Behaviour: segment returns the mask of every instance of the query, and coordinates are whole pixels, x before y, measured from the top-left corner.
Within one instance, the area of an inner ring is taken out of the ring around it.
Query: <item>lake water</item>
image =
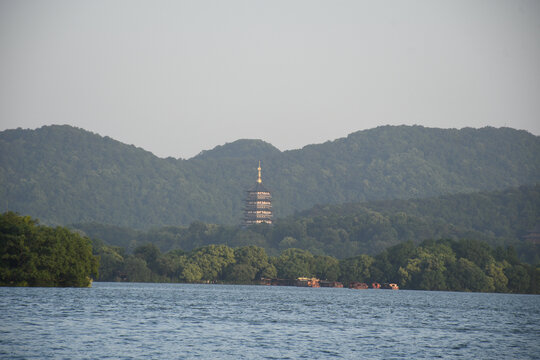
[[[0,358],[19,359],[108,359],[197,359],[315,359],[319,358],[368,359],[431,359],[435,358],[490,359],[525,359],[540,358],[540,296],[526,295],[409,291],[247,286],[166,284],[94,283],[93,288],[0,288]]]

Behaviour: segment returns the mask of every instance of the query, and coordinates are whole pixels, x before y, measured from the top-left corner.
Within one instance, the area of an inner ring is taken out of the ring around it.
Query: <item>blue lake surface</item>
[[[92,288],[0,288],[0,358],[13,359],[306,359],[417,359],[452,358],[473,359],[540,359],[540,296],[500,294],[375,290],[249,286],[170,284],[95,283]]]

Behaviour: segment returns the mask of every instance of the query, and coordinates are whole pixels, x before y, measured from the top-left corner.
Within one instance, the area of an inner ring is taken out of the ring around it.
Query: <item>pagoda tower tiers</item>
[[[260,160],[259,162],[258,173],[258,178],[254,187],[247,191],[247,196],[245,201],[244,216],[244,225],[246,226],[263,223],[272,224],[272,214],[271,193],[262,185],[261,170]]]

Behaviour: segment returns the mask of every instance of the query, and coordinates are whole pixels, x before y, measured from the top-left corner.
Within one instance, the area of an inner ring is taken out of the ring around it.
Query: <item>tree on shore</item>
[[[12,212],[6,212],[0,216],[0,286],[52,286],[83,287],[91,285],[91,277],[98,276],[98,259],[92,253],[92,245],[89,239],[62,227],[53,228],[45,226],[40,226],[38,221],[28,216],[21,216]]]

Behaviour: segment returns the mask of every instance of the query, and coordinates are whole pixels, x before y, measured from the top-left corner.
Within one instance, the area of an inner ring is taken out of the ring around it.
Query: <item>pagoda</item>
[[[258,173],[258,178],[254,187],[247,191],[247,196],[245,201],[244,216],[244,225],[246,226],[263,223],[272,224],[272,214],[271,193],[262,185],[261,170],[260,160],[259,162]]]

